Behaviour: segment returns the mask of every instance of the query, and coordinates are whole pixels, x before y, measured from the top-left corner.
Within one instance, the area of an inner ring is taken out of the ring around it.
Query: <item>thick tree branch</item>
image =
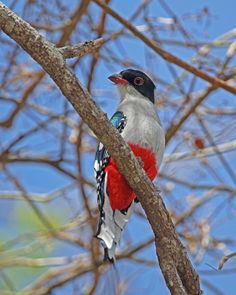
[[[0,28],[13,39],[40,64],[51,77],[84,121],[104,144],[110,154],[116,162],[121,172],[125,177],[132,188],[138,196],[154,232],[158,258],[166,283],[172,294],[201,294],[199,279],[188,257],[185,249],[178,238],[177,233],[159,193],[151,182],[128,146],[118,132],[107,119],[106,115],[98,108],[92,100],[88,91],[84,89],[66,64],[62,54],[53,44],[49,42],[27,23],[20,18],[0,2]]]

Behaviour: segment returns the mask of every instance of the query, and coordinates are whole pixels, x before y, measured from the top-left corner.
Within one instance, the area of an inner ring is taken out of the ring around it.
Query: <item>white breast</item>
[[[144,147],[147,147],[153,150],[157,157],[158,167],[160,166],[163,157],[165,141],[165,137],[163,129],[162,129],[158,115],[156,113],[155,108],[152,102],[140,95],[138,97],[128,93],[126,93],[116,111],[122,111],[127,118],[127,124],[123,130],[122,135],[127,142],[137,144]]]

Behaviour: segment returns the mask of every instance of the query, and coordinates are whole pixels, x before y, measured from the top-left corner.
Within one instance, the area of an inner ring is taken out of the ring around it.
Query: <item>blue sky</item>
[[[172,9],[178,16],[185,15],[189,13],[195,13],[205,7],[208,7],[212,16],[210,23],[204,23],[200,25],[193,25],[189,22],[189,31],[198,39],[205,41],[211,41],[227,31],[235,28],[235,18],[236,4],[234,0],[220,1],[212,1],[174,0],[168,2]],[[35,192],[47,192],[53,189],[66,185],[69,181],[68,179],[45,166],[40,166],[33,164],[24,165],[19,163],[11,168],[15,175],[20,175],[24,185],[27,190]],[[125,295],[131,294],[140,295],[148,291],[148,295],[161,294],[169,294],[164,284],[162,276],[156,268],[144,268],[141,276],[137,271],[137,265],[121,261],[117,266],[119,276],[124,277],[131,278],[130,289]],[[111,97],[96,97],[98,103],[109,116],[114,112],[118,99],[114,86],[107,80],[107,76],[111,74],[108,68],[101,62],[97,69],[97,79],[93,85],[94,89],[105,89],[110,91],[114,95]],[[0,211],[0,234],[5,236],[12,237],[21,230],[16,226],[17,220],[13,219],[15,211],[9,203],[1,201],[1,208],[7,208],[10,213],[8,217],[5,209]],[[141,42],[138,48],[137,43],[134,39],[122,38],[122,45],[125,49],[124,58],[128,59],[131,58],[137,61],[141,68],[148,69],[144,56],[146,48]],[[124,242],[130,237],[134,237],[137,242],[145,237],[151,237],[151,233],[148,223],[138,218],[132,218],[126,230]],[[221,287],[225,295],[232,295],[235,278],[235,274],[219,276],[216,271],[214,275],[209,280],[217,286]],[[122,1],[114,0],[110,5],[114,8],[127,19],[131,16],[136,7],[136,1]],[[17,133],[25,129],[30,120],[26,115],[22,115],[13,130],[0,132],[1,140],[4,144]],[[236,221],[233,219],[228,221],[222,226],[217,226],[216,234],[227,237],[235,234]],[[156,57],[154,64],[150,66],[153,71],[162,72],[165,78],[168,74],[163,62],[160,57]],[[93,172],[92,165],[93,157],[86,155],[83,160],[84,174],[92,177]],[[176,48],[172,53],[189,62],[194,52],[194,51],[184,49],[180,50]],[[168,16],[158,4],[157,1],[152,1],[152,12],[154,17],[166,17]],[[202,270],[209,270],[208,264],[215,266],[215,261],[211,257],[205,256],[199,268]],[[101,289],[106,288],[106,284],[110,284],[114,276],[114,270],[110,270],[105,279],[101,284]],[[28,146],[38,146],[40,151],[43,139],[35,135],[34,142],[25,142],[24,145]],[[61,207],[65,204],[58,202],[51,205],[61,209],[61,216],[66,219],[70,208],[63,207],[64,212]],[[149,259],[155,259],[155,250],[153,246],[147,249],[142,255],[147,255]],[[109,16],[108,22],[111,30],[116,30],[121,26]],[[232,97],[224,91],[219,91],[219,104],[221,104],[221,98],[224,97],[226,101],[230,101]],[[54,295],[66,294],[64,292],[71,292],[70,285],[62,289],[55,290]],[[53,108],[53,97],[47,97],[46,92],[40,104],[50,101]],[[60,97],[56,111],[60,112],[64,99]],[[19,1],[15,11],[20,14],[21,8],[24,1]],[[85,83],[81,69],[76,72],[79,79]],[[66,248],[67,254],[75,254],[77,249],[71,248]],[[221,205],[222,201],[219,197],[211,206]],[[164,125],[166,128],[165,119],[165,115],[162,110],[160,114]],[[58,247],[57,254],[59,255],[65,251],[64,247]],[[111,67],[114,72],[122,70],[119,67],[111,65]],[[235,263],[233,260],[227,263],[227,267],[233,267]],[[82,62],[85,67],[90,57],[86,57]],[[235,161],[235,155],[229,154],[230,159]],[[184,194],[184,189],[180,187],[178,192]],[[94,15],[96,16],[97,8],[94,4]],[[141,25],[140,20],[136,20],[134,24]],[[203,81],[199,81],[198,86],[200,90]],[[214,293],[208,290],[205,294],[213,295]],[[173,145],[170,145],[167,150],[169,153]],[[5,113],[9,112],[9,109],[3,108]],[[8,185],[4,184],[4,189],[9,189]],[[3,1],[8,5],[11,1]],[[217,170],[220,164],[215,164]],[[73,197],[79,192],[73,192]],[[191,173],[195,176],[194,168]],[[221,176],[226,177],[223,171]],[[226,214],[223,210],[222,217]],[[156,92],[161,91],[162,86]],[[184,173],[190,173],[187,169]],[[50,143],[50,133],[48,139]],[[50,144],[49,149],[53,147]],[[91,144],[95,144],[94,140]],[[167,204],[171,200],[167,200]],[[170,33],[169,38],[172,37]]]

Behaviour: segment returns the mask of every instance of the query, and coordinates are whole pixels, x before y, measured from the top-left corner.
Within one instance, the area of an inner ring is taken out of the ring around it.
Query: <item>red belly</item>
[[[113,210],[117,209],[121,210],[127,208],[130,204],[136,197],[134,193],[126,181],[124,177],[120,174],[118,169],[113,159],[110,156],[109,162],[105,170],[108,175],[107,178],[107,192],[109,196],[111,206]],[[157,173],[157,166],[155,154],[150,150],[139,146],[134,144],[129,144],[130,148],[137,157],[141,158],[143,163],[143,167],[150,179],[152,180],[156,177]]]

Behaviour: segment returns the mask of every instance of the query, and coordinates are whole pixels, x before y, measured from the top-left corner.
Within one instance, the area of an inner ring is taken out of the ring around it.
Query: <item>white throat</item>
[[[125,100],[134,98],[136,101],[137,102],[141,100],[145,100],[149,102],[151,101],[146,97],[144,96],[139,92],[132,86],[128,84],[126,85],[117,85],[118,91],[119,89],[120,96],[120,100],[121,102]],[[151,103],[152,105],[152,102]]]

